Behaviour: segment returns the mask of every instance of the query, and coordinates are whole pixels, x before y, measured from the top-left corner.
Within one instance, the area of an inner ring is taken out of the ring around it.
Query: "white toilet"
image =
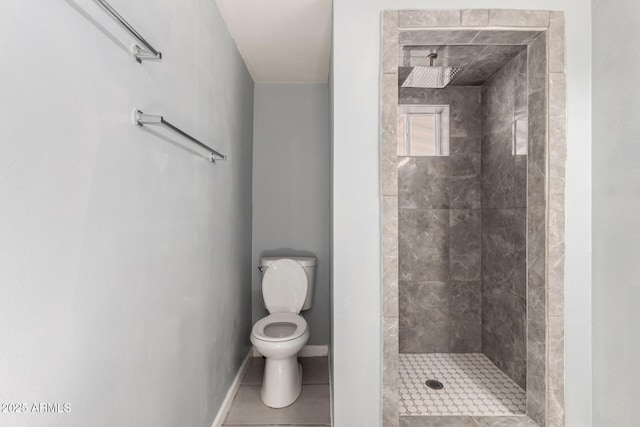
[[[312,304],[316,261],[315,257],[263,257],[260,263],[260,269],[262,273],[262,292],[264,304],[270,314],[257,322],[253,327],[250,340],[254,346],[266,359],[261,397],[266,406],[280,408],[291,405],[300,395],[302,384],[302,372],[297,360],[297,354],[309,340],[309,333],[307,322],[299,313],[310,308]]]

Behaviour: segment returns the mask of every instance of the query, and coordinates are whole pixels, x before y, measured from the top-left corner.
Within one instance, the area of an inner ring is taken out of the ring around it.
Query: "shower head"
[[[462,70],[461,68],[442,66],[435,66],[436,53],[432,53],[427,56],[430,60],[430,66],[417,66],[413,67],[409,75],[402,84],[402,87],[427,88],[445,88]]]

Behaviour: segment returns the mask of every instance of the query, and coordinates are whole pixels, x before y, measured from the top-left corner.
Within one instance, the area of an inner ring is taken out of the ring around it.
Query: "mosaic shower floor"
[[[431,354],[400,354],[400,382],[399,386],[400,400],[400,416],[421,416],[430,415],[434,416],[453,415],[486,416],[518,415],[525,413],[525,391],[500,370],[482,353],[435,353]],[[443,389],[435,390],[426,386],[424,382],[431,379],[436,380],[444,385]]]

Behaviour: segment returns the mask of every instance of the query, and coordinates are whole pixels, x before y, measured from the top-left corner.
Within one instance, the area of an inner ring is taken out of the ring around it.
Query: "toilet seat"
[[[294,313],[273,313],[261,319],[253,326],[252,333],[253,337],[262,341],[273,342],[282,342],[296,339],[303,335],[308,329],[307,323],[303,317]]]

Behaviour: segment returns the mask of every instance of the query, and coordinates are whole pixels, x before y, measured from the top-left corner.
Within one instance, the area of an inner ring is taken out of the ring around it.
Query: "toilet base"
[[[261,393],[261,398],[265,405],[274,408],[282,408],[290,405],[295,402],[301,393],[302,383],[302,366],[298,363],[296,355],[288,359],[275,360],[271,358],[266,358],[263,382]]]

